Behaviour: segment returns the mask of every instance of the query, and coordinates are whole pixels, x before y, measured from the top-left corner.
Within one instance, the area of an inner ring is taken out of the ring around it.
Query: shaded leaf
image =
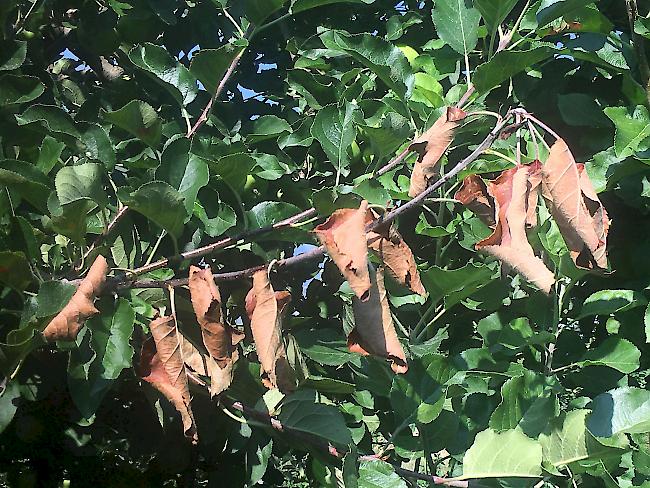
[[[2,40],[0,43],[0,71],[8,71],[17,69],[23,64],[26,58],[27,50],[27,42],[14,40]]]
[[[7,74],[0,77],[0,106],[3,106],[28,102],[36,99],[44,92],[45,88],[38,78],[32,76],[16,75]]]
[[[625,158],[632,155],[639,150],[641,144],[646,138],[650,137],[650,115],[646,106],[638,105],[632,114],[629,113],[626,107],[607,107],[602,111],[609,117],[616,127],[614,142],[615,155],[619,158]]]
[[[173,187],[166,183],[158,181],[153,181],[143,185],[134,192],[123,199],[124,203],[131,209],[140,213],[164,229],[176,239],[180,236],[183,230],[183,223],[186,217],[186,211],[183,198]]]
[[[592,3],[590,0],[542,0],[536,13],[537,22],[539,27],[544,27],[554,20],[559,18],[571,11]]]
[[[0,251],[0,282],[14,289],[22,291],[30,285],[33,279],[32,271],[30,267],[28,259],[22,251]]]
[[[288,0],[242,0],[244,10],[247,18],[254,24],[259,25],[271,15],[282,7]]]
[[[322,6],[340,3],[355,4],[371,4],[376,0],[292,0],[291,10],[293,13],[297,13],[314,8]]]
[[[395,472],[394,468],[389,463],[379,460],[373,460],[369,461],[365,460],[360,462],[359,469],[358,488],[406,488],[407,484]]]
[[[626,374],[632,373],[639,368],[641,353],[637,347],[628,340],[617,337],[609,337],[594,349],[587,352],[580,364],[587,366],[607,366]]]
[[[50,187],[51,183],[47,177],[38,168],[27,162],[8,159],[0,161],[0,184],[18,192],[28,202],[41,211],[47,212],[47,203],[49,195],[51,191]]]
[[[496,31],[498,27],[505,19],[515,6],[517,4],[517,0],[475,0],[474,2],[482,17],[491,31]]]
[[[20,397],[20,385],[18,381],[12,381],[4,387],[3,391],[0,394],[0,433],[2,433],[12,421],[17,410]]]
[[[231,44],[226,44],[216,49],[202,49],[193,55],[190,67],[190,71],[203,85],[209,93],[214,94],[216,90],[233,60],[241,51],[242,47],[236,47]]]
[[[590,432],[599,437],[609,437],[621,433],[643,433],[650,432],[650,391],[638,388],[628,387],[620,387],[598,395],[591,403],[592,412],[588,420],[587,425]]]
[[[63,167],[57,174],[55,178],[55,186],[60,205],[65,205],[80,200],[89,200],[94,202],[103,207],[107,206],[108,200],[107,195],[103,188],[102,179],[105,172],[103,165],[96,163],[85,163],[77,165]]]
[[[158,146],[161,137],[162,123],[155,110],[148,103],[138,100],[133,100],[118,110],[103,113],[104,119],[140,139],[148,145],[152,147]]]

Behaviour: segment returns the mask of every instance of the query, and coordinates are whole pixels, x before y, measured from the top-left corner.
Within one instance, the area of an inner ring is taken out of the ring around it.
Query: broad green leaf
[[[4,391],[0,395],[0,434],[4,431],[11,422],[17,410],[20,399],[20,385],[18,381],[11,381],[4,387]]]
[[[165,48],[151,43],[146,43],[142,45],[134,47],[128,54],[130,60],[138,67],[146,72],[163,85],[180,104],[187,105],[193,101],[196,97],[198,90],[195,78],[186,67],[173,58]]]
[[[617,176],[617,169],[621,169],[624,165],[620,165],[623,159],[616,156],[614,147],[610,147],[606,150],[595,154],[591,160],[585,166],[585,167],[596,193],[600,193],[609,188],[621,178]]]
[[[497,27],[502,23],[517,3],[517,0],[474,0],[475,5],[481,14],[491,32],[496,31]]]
[[[23,64],[26,58],[27,50],[27,42],[23,41],[7,40],[0,40],[0,71],[8,71],[17,69]]]
[[[466,452],[463,458],[463,474],[460,479],[469,479],[519,477],[540,477],[542,473],[541,465],[542,461],[542,447],[540,443],[528,437],[518,429],[504,431],[500,434],[490,428],[477,434],[473,444]]]
[[[457,303],[472,295],[476,291],[492,281],[495,277],[495,267],[486,265],[470,263],[461,268],[446,270],[436,266],[433,266],[420,274],[431,300],[437,301],[444,298],[446,308],[448,309]]]
[[[148,145],[152,147],[158,146],[161,137],[162,123],[155,110],[148,103],[138,100],[133,100],[118,110],[103,113],[104,119],[140,139]]]
[[[194,208],[194,213],[199,219],[203,223],[206,234],[213,238],[221,235],[226,231],[236,225],[237,221],[237,217],[232,207],[222,202],[217,192],[209,188],[203,188],[199,194],[199,198],[195,201]]]
[[[267,180],[276,180],[287,174],[292,173],[296,169],[295,165],[280,161],[277,156],[270,154],[252,154],[252,157],[256,160],[256,165],[252,171],[255,176]]]
[[[591,459],[601,459],[609,455],[621,454],[621,450],[606,446],[597,441],[586,427],[586,420],[589,410],[573,410],[556,418],[552,419],[546,431],[539,436],[539,441],[542,446],[544,461],[558,468],[580,461]]]
[[[22,125],[37,123],[49,132],[68,135],[77,139],[81,139],[81,132],[76,126],[74,121],[70,115],[58,106],[37,104],[29,106],[22,114],[16,116],[17,124]]]
[[[4,250],[0,252],[0,282],[14,289],[22,291],[29,286],[33,278],[29,262],[25,255],[22,251],[8,251]]]
[[[477,67],[473,78],[473,82],[480,93],[487,93],[493,88],[517,74],[552,55],[552,49],[545,47],[539,47],[526,51],[500,51],[489,61]]]
[[[160,166],[156,170],[156,179],[169,183],[173,188],[177,189],[179,193],[184,199],[184,204],[188,215],[192,214],[199,190],[209,183],[209,172],[208,163],[200,157],[190,153],[190,140],[181,136],[167,143],[162,153]]]
[[[47,203],[48,209],[51,215],[51,222],[53,230],[69,238],[78,243],[83,241],[88,230],[88,214],[97,207],[94,202],[87,200],[78,200],[63,206],[59,203],[56,193],[51,193]]]
[[[537,11],[536,16],[539,27],[544,27],[554,20],[559,18],[571,11],[592,3],[594,0],[542,0]]]
[[[91,332],[91,346],[95,353],[94,366],[97,370],[97,374],[103,379],[113,380],[118,378],[122,370],[131,366],[131,362],[134,351],[130,343],[131,338],[134,328],[135,313],[129,302],[125,299],[120,297],[116,302],[111,313],[102,313],[92,318],[86,323]]]
[[[360,120],[360,115],[357,106],[346,101],[345,106],[340,108],[334,105],[330,105],[320,110],[315,117],[311,132],[313,137],[320,142],[321,146],[339,175],[346,176],[349,174],[350,155],[348,151],[355,138],[356,132],[356,125]]]
[[[595,349],[588,351],[584,358],[579,364],[586,366],[607,366],[623,373],[629,374],[639,368],[641,353],[637,347],[628,340],[617,337],[609,337]]]
[[[36,299],[38,308],[36,314],[37,317],[45,318],[56,315],[65,307],[76,291],[76,286],[59,281],[46,281],[40,285]]]
[[[360,463],[359,467],[358,488],[407,488],[407,484],[395,472],[394,468],[389,464],[380,460],[367,461],[365,460]]]
[[[294,14],[297,13],[314,8],[322,6],[340,3],[355,4],[371,4],[376,0],[292,0],[291,10]]]
[[[594,399],[591,405],[592,411],[587,423],[590,432],[599,437],[609,437],[621,433],[643,433],[650,432],[650,391],[638,388],[628,387],[621,387],[599,395]]]
[[[367,33],[354,35],[349,34],[343,31],[330,30],[320,35],[320,39],[328,49],[345,53],[351,56],[358,62],[372,71],[391,89],[403,100],[407,99],[410,94],[414,84],[414,79],[410,64],[400,49],[378,37]]]
[[[59,160],[63,150],[65,148],[65,144],[48,135],[44,137],[40,150],[37,164],[35,165],[45,174],[49,174],[50,172]]]
[[[242,47],[236,47],[231,44],[227,44],[216,49],[202,49],[193,55],[190,67],[190,71],[203,85],[209,93],[214,94],[216,90],[233,60],[241,51]]]
[[[249,223],[250,229],[256,229],[271,226],[287,218],[300,213],[301,209],[292,204],[284,202],[265,201],[256,205],[246,213]],[[305,230],[288,228],[272,233],[260,235],[257,239],[262,240],[282,240],[295,241],[305,237]]]
[[[58,198],[61,205],[65,205],[80,200],[91,200],[104,208],[108,202],[107,195],[103,188],[102,179],[104,172],[104,167],[96,163],[85,163],[79,165],[63,167],[57,174],[55,180],[55,186]]]
[[[420,24],[423,22],[422,17],[417,13],[413,11],[409,11],[404,14],[397,14],[390,17],[386,24],[386,39],[389,41],[394,41],[402,37],[410,26]],[[405,46],[400,47],[404,53]],[[409,62],[413,65],[413,61],[409,58]]]
[[[650,136],[650,115],[646,107],[639,104],[631,115],[625,107],[608,107],[604,109],[605,114],[610,118],[616,127],[616,131],[614,141],[614,145],[617,157],[624,158],[634,154],[638,150],[646,150],[650,145],[650,141],[643,141]]]
[[[288,0],[241,0],[247,19],[252,23],[259,26],[271,15],[282,7]]]
[[[247,140],[253,143],[259,142],[268,139],[279,136],[279,135],[293,130],[287,121],[274,115],[264,115],[253,121],[253,126],[251,131],[247,136]]]
[[[349,445],[352,441],[351,435],[340,412],[336,407],[318,402],[316,392],[309,390],[300,390],[284,398],[278,418],[281,423],[288,428],[320,437],[339,445]]]
[[[244,153],[234,153],[222,157],[215,161],[209,161],[209,166],[211,175],[217,175],[223,180],[236,192],[241,192],[244,188],[247,178],[256,162],[254,158],[248,154]]]
[[[318,363],[323,365],[334,366],[340,366],[356,358],[356,356],[349,352],[344,335],[329,328],[317,328],[313,329],[305,329],[294,332],[294,336],[300,347],[301,352],[309,358]]]
[[[39,210],[44,212],[47,211],[47,203],[48,197],[51,192],[49,179],[37,168],[28,162],[6,159],[8,160],[0,160],[0,184],[18,192],[21,196]]]
[[[603,114],[603,110],[594,98],[584,93],[570,93],[565,95],[560,93],[558,96],[558,107],[563,120],[568,124],[574,126],[599,127],[609,127],[610,124],[608,120]]]
[[[178,191],[165,182],[157,181],[153,181],[143,185],[124,199],[124,203],[129,206],[130,209],[140,213],[150,220],[164,229],[176,239],[179,238],[183,230],[183,224],[187,215],[183,198]]]
[[[645,306],[648,302],[642,293],[632,290],[601,290],[594,293],[584,300],[580,314],[580,318],[592,315],[607,315],[625,311],[641,306]]]
[[[251,436],[251,439],[247,442],[245,456],[245,462],[247,475],[249,486],[253,486],[261,480],[266,472],[269,460],[272,454],[273,442],[273,438],[265,435],[262,431],[254,431]]]
[[[478,10],[473,7],[471,1],[463,0],[437,0],[432,11],[432,16],[438,36],[457,52],[462,55],[467,54],[475,48],[478,40],[478,29],[481,16]]]
[[[0,106],[3,106],[28,102],[36,99],[43,93],[45,88],[38,78],[31,76],[5,74],[0,77]]]

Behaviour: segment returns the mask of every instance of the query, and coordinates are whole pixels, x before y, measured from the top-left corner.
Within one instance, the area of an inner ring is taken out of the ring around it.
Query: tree
[[[200,486],[425,486],[429,484],[501,486],[640,486],[650,483],[647,373],[650,312],[648,305],[650,74],[645,48],[650,34],[650,13],[635,1],[355,0],[77,0],[8,0],[0,8],[0,283],[1,338],[0,453],[3,481],[12,486]]]

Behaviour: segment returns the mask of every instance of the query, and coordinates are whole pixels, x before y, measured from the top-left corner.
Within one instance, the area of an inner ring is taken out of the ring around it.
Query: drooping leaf
[[[609,437],[621,433],[645,433],[650,432],[650,392],[644,389],[631,387],[620,387],[598,395],[591,403],[592,412],[587,423],[590,432],[599,437]]]
[[[195,53],[191,60],[190,71],[203,85],[209,93],[214,94],[216,90],[233,60],[241,51],[242,47],[236,47],[231,44],[227,44],[216,49],[202,49]]]
[[[88,318],[98,313],[93,303],[95,298],[99,293],[106,279],[106,275],[109,269],[105,258],[100,254],[93,263],[87,275],[81,282],[77,290],[68,303],[49,323],[43,331],[44,338],[51,342],[60,340],[67,341],[74,340],[83,324]]]
[[[128,205],[130,209],[140,213],[164,229],[175,238],[179,238],[183,230],[183,223],[187,215],[183,197],[175,189],[165,182],[157,181],[153,181],[143,185],[124,199],[124,203]]]
[[[537,22],[539,27],[543,27],[562,16],[571,11],[593,2],[586,0],[542,0],[536,13]]]
[[[143,70],[163,85],[180,104],[187,105],[193,101],[196,97],[198,90],[195,78],[186,67],[174,59],[165,48],[151,43],[144,43],[145,44],[133,48],[128,54],[130,60],[139,68]]]
[[[539,169],[531,165],[514,168],[505,171],[494,181],[489,184],[490,192],[495,197],[497,208],[497,225],[492,235],[476,244],[476,249],[484,251],[500,260],[503,264],[521,274],[529,281],[548,294],[555,281],[554,275],[546,266],[541,259],[536,256],[526,236],[526,225],[528,213],[529,195],[529,172]]]
[[[348,336],[348,346],[351,351],[364,355],[373,355],[388,359],[394,372],[401,374],[409,370],[405,354],[399,340],[394,326],[384,282],[384,272],[381,268],[374,272],[370,273],[370,277],[372,286],[369,290],[369,298],[363,301],[357,297],[353,297],[353,306],[355,326]]]
[[[201,328],[203,343],[211,357],[216,361],[218,367],[228,371],[219,376],[223,381],[222,385],[211,381],[210,392],[212,396],[218,395],[227,388],[232,380],[232,370],[234,362],[238,359],[236,345],[244,337],[237,330],[224,323],[224,319],[221,312],[221,297],[212,275],[211,268],[200,269],[191,265],[189,275],[189,286],[192,303],[197,320]]]
[[[490,428],[477,434],[473,444],[466,452],[463,458],[463,479],[497,478],[514,477],[540,477],[542,473],[541,467],[542,459],[542,447],[539,442],[528,437],[519,429],[508,430],[498,433]]]
[[[286,350],[282,334],[282,325],[283,315],[291,297],[287,291],[275,292],[272,287],[266,270],[262,270],[255,273],[253,277],[253,286],[246,298],[246,310],[251,322],[251,328],[256,349],[261,365],[262,381],[267,388],[278,388],[283,391],[290,391],[295,389],[295,374],[288,361]]]
[[[563,139],[558,139],[552,147],[547,161],[542,168],[542,173],[545,198],[550,202],[551,212],[557,223],[575,264],[580,267],[588,269],[607,269],[606,241],[609,228],[609,219],[605,209],[594,191],[583,164],[577,164]]]
[[[365,229],[366,215],[368,206],[366,201],[362,201],[359,209],[340,209],[335,211],[326,222],[316,227],[314,231],[332,259],[348,282],[358,298],[363,301],[367,300],[371,285],[368,270],[367,241]]]
[[[419,156],[412,173],[408,196],[415,197],[426,189],[430,182],[438,176],[440,172],[439,161],[453,140],[455,130],[466,115],[465,111],[449,106],[430,128],[412,142],[409,148],[417,152]]]
[[[329,105],[318,111],[311,129],[312,136],[318,141],[339,175],[345,176],[349,175],[350,155],[348,151],[355,138],[356,132],[356,123],[358,123],[360,118],[358,108],[355,104],[347,102],[344,108],[340,108],[335,105]]]
[[[116,380],[124,369],[131,367],[134,351],[130,343],[134,329],[135,311],[126,299],[119,297],[111,314],[103,313],[94,317],[87,323],[91,333],[91,346],[95,353],[94,361],[97,365],[98,373],[103,379]]]
[[[162,122],[154,108],[147,103],[139,100],[133,100],[118,110],[108,112],[104,112],[104,119],[138,138],[151,147],[157,147],[160,141],[162,128]]]
[[[472,3],[465,0],[438,0],[432,10],[432,16],[438,36],[459,54],[466,55],[474,49],[478,40],[478,30],[481,17],[479,11],[472,6]]]
[[[461,188],[455,193],[454,198],[467,207],[488,226],[493,227],[496,225],[496,211],[494,199],[489,193],[487,186],[483,180],[477,175],[470,175],[463,179]]]

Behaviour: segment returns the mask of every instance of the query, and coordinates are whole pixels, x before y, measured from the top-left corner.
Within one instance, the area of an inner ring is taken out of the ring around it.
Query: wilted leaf
[[[427,131],[415,139],[408,148],[419,153],[419,157],[415,165],[411,177],[411,181],[409,189],[409,196],[414,197],[426,189],[430,181],[439,174],[439,160],[452,142],[454,136],[454,132],[461,120],[465,118],[466,114],[463,110],[453,107],[448,107],[445,111]]]
[[[477,175],[473,174],[468,176],[463,180],[461,188],[455,193],[454,198],[470,209],[475,214],[487,225],[491,227],[495,226],[496,209],[493,196],[489,194],[487,186],[483,180]]]
[[[341,272],[348,282],[358,298],[362,300],[367,300],[371,285],[368,271],[367,242],[365,228],[366,216],[368,205],[364,199],[358,209],[338,209],[322,224],[316,227],[314,231]]]
[[[576,163],[564,140],[558,139],[552,147],[547,161],[542,170],[545,198],[550,201],[551,212],[558,225],[576,266],[588,269],[607,269],[606,242],[609,227],[609,219],[607,213],[595,192],[583,165]]]
[[[251,322],[251,328],[257,352],[262,368],[262,382],[269,388],[277,388],[283,391],[289,391],[295,388],[295,375],[288,361],[282,334],[282,325],[283,313],[291,297],[287,291],[275,292],[272,287],[266,270],[260,270],[253,277],[253,286],[246,298],[246,309]]]
[[[395,373],[405,373],[408,369],[406,357],[397,335],[393,322],[384,282],[383,268],[371,273],[372,286],[368,300],[364,301],[353,297],[353,306],[355,326],[348,336],[348,346],[351,351],[366,355],[373,355],[385,358],[391,361],[391,367]]]
[[[528,212],[529,194],[529,170],[536,170],[531,166],[521,166],[505,171],[489,185],[490,193],[494,195],[497,208],[497,225],[492,235],[476,244],[476,248],[494,256],[507,266],[519,273],[546,293],[549,293],[555,280],[553,273],[548,269],[541,259],[535,255],[526,235],[526,225]]]
[[[105,281],[108,270],[108,264],[103,256],[99,255],[93,263],[87,275],[81,282],[77,291],[72,297],[68,303],[54,318],[46,327],[43,332],[46,339],[51,342],[59,340],[71,341],[75,339],[84,321],[98,312],[94,305],[93,301],[100,291]]]
[[[194,443],[198,442],[195,423],[191,407],[191,400],[187,376],[178,333],[174,316],[163,316],[153,320],[150,324],[150,329],[154,340],[155,346],[148,341],[144,343],[141,358],[141,375],[145,381],[149,382],[157,389],[171,402],[181,415],[185,435]]]
[[[238,357],[236,345],[243,337],[237,330],[224,323],[221,308],[221,296],[212,276],[212,272],[209,267],[203,270],[191,265],[189,275],[189,286],[192,303],[202,334],[203,342],[209,354],[213,358],[220,369],[225,370],[219,377],[227,381],[223,384],[215,384],[214,380],[211,383],[210,392],[212,396],[218,395],[228,387],[232,378],[232,367]]]

